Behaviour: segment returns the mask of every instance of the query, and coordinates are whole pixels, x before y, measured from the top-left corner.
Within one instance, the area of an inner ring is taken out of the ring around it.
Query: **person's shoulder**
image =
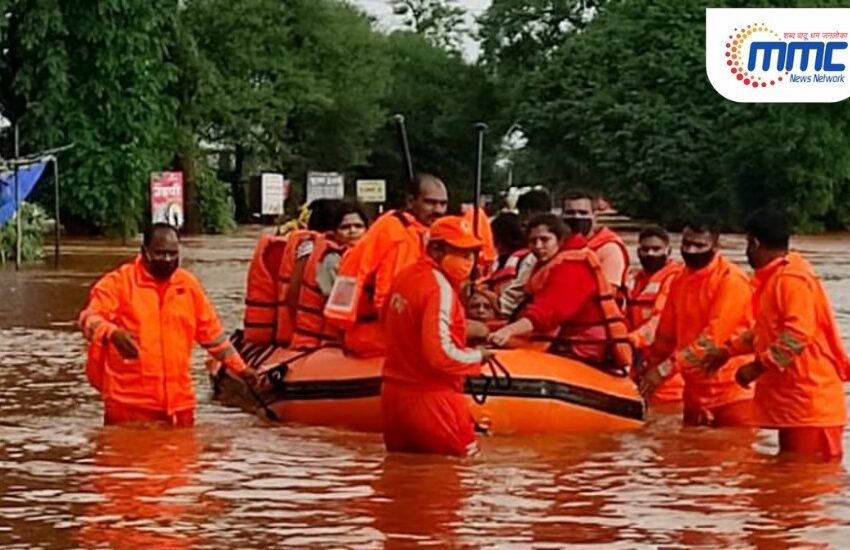
[[[179,285],[203,292],[203,286],[197,276],[187,269],[179,266],[172,276],[172,284]]]
[[[123,263],[112,269],[104,273],[96,282],[94,286],[97,287],[102,287],[106,285],[114,286],[126,280],[132,281],[135,276],[135,270],[137,269],[136,260],[132,260]]]

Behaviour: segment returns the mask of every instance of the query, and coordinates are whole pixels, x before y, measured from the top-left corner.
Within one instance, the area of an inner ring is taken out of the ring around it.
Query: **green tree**
[[[391,5],[395,14],[402,17],[404,25],[410,30],[427,38],[431,44],[449,51],[460,52],[462,40],[469,32],[465,21],[466,13],[464,9],[457,4],[457,0],[391,0]]]
[[[68,0],[6,0],[4,10],[6,22],[0,41],[3,45],[0,83],[2,110],[11,121],[20,121],[25,152],[73,142],[76,146],[63,157],[62,206],[66,223],[78,228],[92,227],[100,231],[128,235],[136,230],[144,209],[148,172],[164,167],[171,146],[175,102],[165,91],[174,76],[174,68],[165,61],[165,53],[173,37],[178,0],[157,0],[129,3],[118,0],[92,0],[84,3]]]
[[[847,126],[850,112],[844,104],[806,105],[735,104],[722,98],[709,84],[705,74],[705,9],[709,3],[697,0],[636,0],[612,2],[580,33],[565,33],[563,44],[524,82],[518,111],[535,157],[543,160],[541,171],[554,183],[595,187],[611,195],[626,213],[675,224],[691,213],[711,214],[731,227],[739,226],[747,211],[770,202],[790,209],[799,227],[816,228],[827,222],[840,223],[847,211],[840,198],[847,196],[850,159]]]
[[[60,5],[58,0],[0,0],[0,114],[13,123],[20,124],[21,153],[32,152],[38,148],[60,145],[64,137],[60,129],[55,126],[55,116],[61,112],[68,89],[67,60],[64,41],[66,31]],[[8,131],[8,141],[0,149],[0,155],[13,156],[12,132]]]
[[[406,118],[411,152],[416,170],[434,172],[442,176],[450,189],[453,201],[470,199],[472,194],[476,140],[473,125],[480,121],[490,122],[492,114],[498,110],[498,101],[493,86],[482,69],[429,43],[423,36],[400,30],[389,37],[389,48],[392,65],[392,85],[382,103],[388,113],[402,113]],[[403,169],[393,120],[388,117],[382,130],[376,136],[368,166],[363,169],[363,173],[385,178],[391,183],[389,191],[392,202],[399,203],[404,196]],[[491,167],[499,137],[505,128],[494,124],[489,130],[486,145],[484,167]],[[492,182],[489,172],[483,181]]]
[[[182,20],[198,52],[197,63],[202,80],[192,99],[192,112],[187,114],[187,127],[203,141],[232,148],[235,154],[232,180],[239,218],[244,219],[246,206],[245,182],[262,169],[276,169],[301,178],[308,168],[342,170],[364,161],[368,152],[367,145],[383,116],[379,103],[388,82],[387,65],[382,56],[384,39],[372,30],[369,19],[361,12],[346,4],[325,0],[247,0],[240,2],[220,0],[191,0],[182,13]]]

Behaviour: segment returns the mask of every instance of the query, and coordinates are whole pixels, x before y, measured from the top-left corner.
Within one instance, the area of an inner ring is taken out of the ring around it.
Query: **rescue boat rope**
[[[469,392],[473,399],[477,404],[482,405],[486,402],[491,386],[496,389],[506,391],[510,389],[512,384],[511,374],[501,361],[495,355],[485,360],[484,365],[489,368],[492,376],[482,376],[485,382],[480,395],[476,394],[471,387],[468,388]],[[503,376],[499,376],[500,371]]]

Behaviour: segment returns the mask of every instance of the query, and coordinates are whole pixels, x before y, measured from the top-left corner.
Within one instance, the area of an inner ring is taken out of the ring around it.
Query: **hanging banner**
[[[153,172],[150,177],[151,209],[153,223],[167,223],[178,228],[182,227],[184,222],[183,177],[182,172]]]
[[[344,180],[343,175],[335,172],[308,172],[306,200],[308,204],[314,200],[322,198],[333,199],[341,199],[345,197]]]
[[[380,180],[356,180],[356,190],[358,200],[365,203],[381,203],[386,201],[386,181],[382,179]]]
[[[263,173],[261,177],[261,215],[282,215],[284,212],[284,202],[288,198],[289,184],[288,180],[285,180],[283,174],[275,173]]]

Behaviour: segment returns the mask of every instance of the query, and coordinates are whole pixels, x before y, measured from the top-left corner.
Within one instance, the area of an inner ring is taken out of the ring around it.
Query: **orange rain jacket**
[[[355,246],[346,252],[341,262],[335,286],[325,308],[325,314],[332,324],[343,329],[351,328],[364,311],[381,311],[395,279],[400,271],[417,261],[424,254],[423,237],[428,229],[412,215],[398,209],[386,213],[377,219]],[[366,307],[360,302],[365,291],[371,294],[371,307]]]
[[[800,254],[790,253],[755,272],[755,321],[752,330],[741,332],[726,345],[730,353],[754,353],[765,370],[755,383],[754,416],[756,424],[768,428],[819,427],[834,427],[846,425],[847,410],[842,381],[850,380],[850,363],[841,340],[827,294],[810,264]]]
[[[626,315],[630,330],[629,339],[634,348],[642,353],[643,357],[647,357],[650,347],[654,341],[660,318],[666,304],[673,281],[683,270],[683,265],[671,259],[662,269],[650,275],[641,269],[631,277],[627,285],[627,294]],[[654,402],[669,402],[682,401],[684,382],[680,372],[672,375],[658,388],[653,396]]]
[[[89,343],[86,371],[89,381],[101,394],[105,402],[132,408],[164,412],[168,415],[195,408],[196,402],[190,370],[191,355],[194,342],[198,342],[214,357],[235,373],[243,372],[246,366],[228,339],[214,310],[197,279],[185,269],[178,269],[167,282],[159,282],[147,272],[140,256],[102,277],[91,290],[87,306],[80,315],[79,324]],[[124,360],[110,340],[112,333],[120,328],[134,335],[140,358],[133,360]]]
[[[734,380],[738,367],[751,360],[752,356],[731,359],[713,375],[703,374],[702,367],[708,355],[716,352],[737,331],[749,327],[752,320],[752,291],[748,278],[742,269],[718,253],[707,267],[697,270],[686,268],[672,284],[667,304],[662,314],[654,342],[650,349],[647,368],[654,368],[666,360],[672,363],[671,375],[680,371],[685,382],[683,399],[686,412],[708,411],[727,404],[752,399],[752,390],[740,387]]]
[[[464,377],[480,373],[483,352],[466,347],[466,320],[463,307],[455,290],[430,257],[425,256],[399,275],[384,310],[387,339],[387,354],[382,373],[382,405],[385,443],[389,451],[427,452],[460,455],[466,454],[475,440],[473,421],[462,392]]]

